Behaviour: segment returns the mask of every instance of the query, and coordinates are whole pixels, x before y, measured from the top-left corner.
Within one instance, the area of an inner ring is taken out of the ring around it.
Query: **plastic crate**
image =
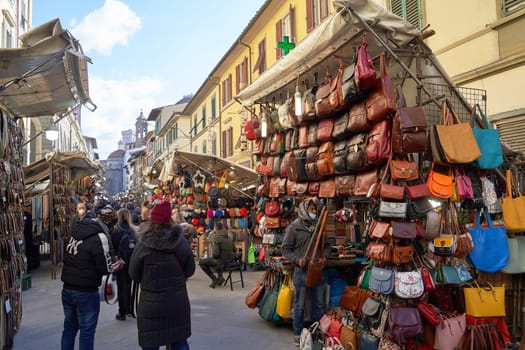
[[[22,290],[24,291],[31,288],[31,283],[32,285],[31,279],[31,275],[29,274],[25,274],[22,278]]]

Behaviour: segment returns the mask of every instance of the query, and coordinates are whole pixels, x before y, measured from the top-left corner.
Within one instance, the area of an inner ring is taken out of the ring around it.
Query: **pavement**
[[[241,283],[234,284],[232,292],[229,285],[212,289],[208,287],[210,280],[197,265],[196,274],[189,279],[187,284],[191,305],[192,336],[188,339],[192,350],[222,349],[235,350],[278,350],[297,349],[293,344],[293,336],[291,322],[276,324],[264,321],[258,316],[257,309],[249,309],[244,302],[245,297],[249,290],[263,273],[263,271],[244,271],[245,288],[241,288]],[[60,296],[62,286],[59,270],[56,279],[51,279],[51,266],[49,260],[43,260],[39,268],[31,271],[31,288],[22,292],[23,313],[21,326],[15,337],[13,350],[60,350],[60,341],[63,323],[63,314]],[[139,349],[135,319],[120,321],[116,320],[117,306],[102,303],[95,339],[95,350],[126,350]],[[238,276],[238,272],[233,273]]]

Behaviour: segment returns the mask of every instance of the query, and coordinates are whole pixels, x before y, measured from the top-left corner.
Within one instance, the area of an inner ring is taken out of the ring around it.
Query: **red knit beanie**
[[[153,206],[150,213],[150,219],[151,223],[163,224],[172,222],[171,221],[171,205],[169,201],[161,201]]]

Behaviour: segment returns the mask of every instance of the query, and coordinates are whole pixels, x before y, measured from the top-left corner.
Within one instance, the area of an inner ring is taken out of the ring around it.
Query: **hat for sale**
[[[170,223],[171,221],[171,205],[169,201],[161,201],[154,205],[150,213],[150,220],[152,223],[163,224]]]

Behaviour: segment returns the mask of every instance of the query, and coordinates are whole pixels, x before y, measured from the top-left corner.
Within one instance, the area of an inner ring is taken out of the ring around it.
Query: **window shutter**
[[[226,86],[226,81],[225,79],[222,83],[222,96],[221,101],[223,108],[226,104],[226,93],[227,95]]]
[[[276,41],[277,45],[276,50],[276,59],[278,60],[282,57],[283,53],[283,51],[282,49],[278,47],[278,43],[282,41],[282,20],[279,20],[276,24]]]
[[[233,75],[229,74],[228,79],[228,98],[227,102],[230,102],[232,99],[232,90],[233,92],[232,85],[232,76]]]
[[[233,154],[233,129],[230,127],[228,130],[228,156],[232,156]]]
[[[306,0],[306,21],[307,33],[311,32],[314,28],[314,0]]]
[[[243,75],[243,81],[242,81],[245,85],[245,87],[248,86],[249,83],[248,78],[248,60],[246,56],[243,61],[243,71],[242,69]]]
[[[525,0],[503,0],[502,4],[503,8],[503,14],[506,16],[510,14],[518,11],[524,8],[525,8]]]
[[[222,158],[226,158],[227,157],[226,152],[226,148],[227,132],[225,129],[223,132],[222,130],[221,140],[222,138],[221,145],[221,154]]]
[[[290,4],[289,11],[289,17],[290,27],[290,31],[291,39],[290,37],[291,42],[296,42],[295,35],[295,13],[294,9]]]
[[[241,69],[240,65],[238,65],[235,67],[236,83],[236,95],[239,94],[240,88],[241,79],[240,74]]]
[[[422,26],[422,22],[420,6],[420,0],[406,0],[406,20],[417,28],[420,29]]]
[[[328,17],[329,13],[328,6],[328,0],[320,0],[320,17],[321,21],[327,17]]]

